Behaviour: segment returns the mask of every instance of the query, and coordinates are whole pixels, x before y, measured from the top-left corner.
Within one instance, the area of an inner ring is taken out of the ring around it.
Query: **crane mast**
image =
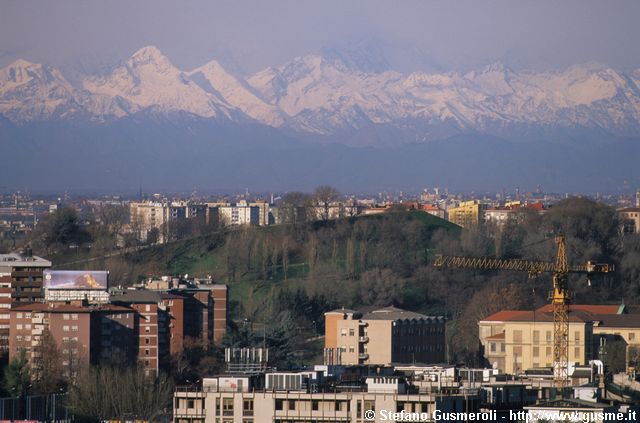
[[[570,294],[568,288],[568,273],[574,273],[585,274],[589,277],[595,274],[601,274],[613,271],[613,266],[608,264],[600,264],[589,261],[584,265],[569,266],[567,257],[565,236],[559,235],[554,238],[557,245],[557,253],[555,262],[518,259],[504,259],[476,257],[449,256],[437,255],[434,262],[434,267],[443,268],[458,268],[527,271],[530,277],[535,277],[543,273],[553,273],[553,289],[548,297],[551,302],[553,313],[554,334],[553,341],[554,373],[554,385],[558,388],[563,388],[568,385],[569,315]]]

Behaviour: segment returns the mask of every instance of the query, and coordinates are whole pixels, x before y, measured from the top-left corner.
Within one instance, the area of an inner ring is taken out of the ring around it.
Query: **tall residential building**
[[[13,302],[31,302],[40,301],[44,298],[43,289],[43,271],[51,267],[51,262],[40,257],[34,256],[29,251],[25,254],[0,254],[0,282],[11,282],[11,297]]]
[[[9,345],[10,310],[12,303],[25,303],[39,301],[43,298],[43,271],[51,267],[51,262],[47,260],[28,254],[21,254],[13,253],[11,254],[0,254],[0,356],[4,356],[8,353]]]
[[[163,367],[168,366],[170,355],[170,330],[169,325],[171,320],[161,293],[147,290],[125,290],[125,291],[112,294],[111,299],[112,303],[132,308],[139,315],[138,324],[136,328],[137,340],[137,352],[138,362],[143,365],[146,372],[156,373]]]
[[[184,297],[184,336],[201,339],[205,345],[209,345],[220,344],[227,330],[228,320],[228,287],[224,284],[199,284],[190,286],[183,286],[169,290],[170,293]]]
[[[106,360],[133,361],[135,356],[134,346],[137,337],[135,331],[137,323],[136,313],[130,308],[113,305],[102,305],[86,306],[61,303],[33,303],[15,306],[11,311],[10,325],[9,358],[14,358],[24,349],[33,370],[37,370],[40,354],[50,354],[50,346],[42,342],[46,331],[50,334],[60,356],[63,370],[67,376],[73,376],[82,365],[97,364]]]
[[[146,240],[152,230],[157,230],[159,235],[158,242],[166,242],[165,228],[169,221],[169,215],[167,205],[160,202],[132,202],[130,205],[130,220],[131,228],[139,239]]]
[[[450,222],[465,228],[476,226],[483,222],[484,216],[484,211],[486,210],[487,206],[477,200],[471,200],[473,201],[460,202],[457,207],[448,208],[448,218]]]
[[[338,309],[325,313],[325,349],[339,351],[333,356],[340,356],[339,362],[346,365],[357,364],[388,365],[394,363],[441,363],[445,361],[445,319],[441,316],[428,316],[392,307],[387,307],[363,314],[352,310]]]

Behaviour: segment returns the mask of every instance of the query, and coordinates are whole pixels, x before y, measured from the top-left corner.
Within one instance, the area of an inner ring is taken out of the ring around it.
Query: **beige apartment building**
[[[363,314],[353,310],[339,309],[325,313],[325,349],[339,351],[334,356],[339,356],[339,363],[344,365],[365,364],[388,365],[394,363],[443,363],[445,359],[445,319],[441,316],[428,316],[392,307],[387,307]]]
[[[551,306],[547,305],[533,311],[511,310],[497,312],[479,321],[479,338],[485,358],[493,365],[505,373],[513,374],[534,368],[553,366],[553,316]],[[569,361],[578,364],[587,364],[589,360],[596,359],[598,354],[597,348],[600,343],[600,338],[610,336],[618,336],[626,342],[628,352],[630,347],[640,347],[640,316],[635,307],[620,305],[572,305],[570,309],[569,336]]]
[[[619,209],[618,213],[622,227],[622,232],[627,234],[640,233],[640,207],[631,207],[627,208]]]
[[[208,386],[209,379],[204,379],[202,391],[177,390],[174,394],[173,414],[175,423],[201,423],[208,422],[231,423],[239,422],[244,423],[355,422],[359,423],[389,421],[383,414],[383,410],[392,412],[425,413],[430,417],[437,409],[441,412],[450,412],[477,411],[479,404],[478,396],[472,395],[414,394],[400,393],[396,390],[370,390],[374,384],[368,384],[367,392],[358,391],[350,392],[310,393],[303,390],[267,390],[255,391],[244,384],[232,383],[227,389],[220,386]],[[393,386],[385,383],[387,378],[371,378],[381,380],[383,386]],[[376,414],[372,420],[366,412]]]
[[[492,315],[479,322],[480,334],[480,339],[486,359],[504,373],[517,374],[529,369],[553,366],[553,313],[533,311],[523,313],[518,311],[512,312],[503,312],[498,316]],[[593,358],[593,323],[588,316],[584,316],[581,312],[570,313],[569,326],[569,361],[578,364],[586,364],[588,360]]]

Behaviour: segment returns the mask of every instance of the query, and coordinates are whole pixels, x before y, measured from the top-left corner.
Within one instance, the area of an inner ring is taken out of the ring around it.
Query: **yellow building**
[[[337,362],[347,365],[360,364],[388,365],[394,363],[443,363],[445,359],[445,319],[441,316],[428,316],[392,307],[387,307],[364,314],[346,309],[338,309],[325,313],[325,349],[337,351],[333,356],[338,358]]]
[[[476,226],[483,221],[483,215],[486,208],[486,204],[483,204],[477,200],[468,201],[459,203],[458,207],[453,207],[448,210],[448,221],[465,228]]]
[[[515,311],[505,311],[488,317],[479,322],[481,343],[483,347],[485,358],[493,365],[508,374],[516,374],[532,368],[553,367],[553,313],[531,311],[527,312]],[[586,364],[588,360],[593,358],[593,323],[587,313],[575,312],[570,314],[569,329],[569,361],[578,364]],[[499,332],[485,337],[489,330],[499,331],[497,321],[503,329]]]
[[[535,368],[553,366],[553,316],[551,306],[547,305],[533,311],[511,310],[495,313],[479,321],[479,338],[484,355],[488,362],[506,373],[512,374]],[[578,364],[587,364],[589,360],[598,358],[598,347],[601,337],[618,336],[626,342],[628,351],[630,347],[640,347],[640,314],[636,312],[635,307],[626,307],[622,305],[572,305],[570,309],[569,338],[569,361]]]

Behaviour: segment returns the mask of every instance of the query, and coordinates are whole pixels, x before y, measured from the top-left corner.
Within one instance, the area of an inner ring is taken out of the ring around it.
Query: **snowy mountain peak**
[[[394,127],[405,132],[414,129],[417,139],[431,139],[441,126],[450,131],[475,131],[500,134],[513,128],[596,128],[615,134],[640,134],[640,70],[621,72],[599,65],[576,65],[564,70],[541,72],[511,70],[500,61],[470,72],[416,72],[405,74],[384,69],[382,58],[368,64],[366,53],[362,57],[353,52],[332,51],[327,55],[313,54],[296,58],[280,66],[265,69],[245,79],[229,72],[218,62],[213,60],[189,72],[178,69],[156,46],[147,46],[135,52],[131,57],[102,76],[88,75],[75,86],[69,83],[57,69],[21,60],[0,69],[0,113],[11,120],[21,122],[40,119],[85,116],[104,121],[150,110],[157,114],[184,113],[210,119],[232,120],[238,123],[250,121],[307,133],[331,135],[382,125]]]
[[[180,70],[174,67],[170,60],[155,46],[147,46],[136,51],[126,62],[127,66],[132,69],[146,68],[151,67],[155,71],[162,73],[180,73]]]

